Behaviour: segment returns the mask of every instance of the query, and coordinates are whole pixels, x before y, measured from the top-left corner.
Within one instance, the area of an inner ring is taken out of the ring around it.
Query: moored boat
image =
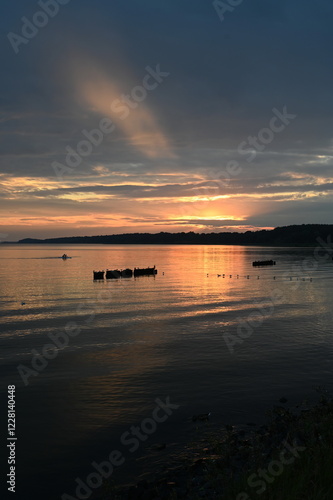
[[[104,271],[93,271],[94,280],[103,280],[104,278]]]
[[[116,269],[112,270],[107,269],[106,271],[93,271],[94,280],[103,280],[105,275],[105,279],[111,279],[128,278],[140,276],[151,276],[157,274],[157,270],[155,266],[154,267],[142,268],[134,268],[134,270],[127,268],[123,270]]]
[[[276,261],[270,260],[267,260],[263,261],[255,261],[251,264],[256,267],[257,266],[265,266],[276,265]]]
[[[106,270],[106,279],[119,279],[121,276],[121,271],[119,270]]]
[[[131,278],[133,275],[133,270],[128,268],[126,269],[121,271],[121,277],[127,278]]]
[[[153,268],[147,267],[149,268],[134,268],[134,275],[135,277],[140,276],[156,275],[157,273],[155,266]]]

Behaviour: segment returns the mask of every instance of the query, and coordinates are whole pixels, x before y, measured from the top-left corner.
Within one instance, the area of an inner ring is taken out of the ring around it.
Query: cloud
[[[169,229],[213,230],[219,223],[237,227],[222,219],[234,217],[240,228],[304,222],[331,222],[333,203],[332,190],[333,144],[332,139],[333,113],[331,48],[333,41],[331,25],[333,6],[330,0],[319,0],[315,5],[308,0],[255,1],[243,2],[221,24],[211,2],[161,2],[130,0],[126,3],[101,0],[97,10],[89,0],[80,0],[80,4],[71,1],[16,57],[8,43],[1,46],[2,72],[0,100],[1,110],[0,204],[3,225],[29,224],[29,231],[80,234],[81,228],[93,235],[97,227],[106,232],[142,230]],[[298,118],[249,164],[237,151],[238,145],[268,125],[274,107],[285,107]],[[66,146],[75,149],[84,138],[82,130],[94,130],[105,116],[114,122],[115,127],[80,165],[60,181],[55,176],[51,162],[65,163]],[[142,86],[147,66],[154,67],[171,74],[141,101],[125,105],[123,96],[130,95],[137,86]],[[8,4],[0,21],[4,33],[19,30],[21,16],[31,17],[35,8],[19,0]],[[242,172],[222,183],[229,160],[238,162]],[[11,234],[13,226],[2,231]],[[43,216],[50,222],[43,227]]]
[[[83,59],[79,56],[75,56],[69,65],[71,69],[71,77],[78,95],[91,111],[99,113],[100,117],[110,117],[126,137],[130,144],[136,148],[148,158],[154,159],[175,157],[169,140],[161,129],[158,120],[148,104],[150,91],[159,85],[143,67],[141,79],[133,89],[128,88],[128,82],[122,82],[122,87],[118,84],[104,71],[96,66],[94,61]],[[149,83],[149,91],[142,85],[142,81],[146,75],[153,81]],[[136,91],[137,101],[133,97],[134,91],[140,86],[142,90]]]

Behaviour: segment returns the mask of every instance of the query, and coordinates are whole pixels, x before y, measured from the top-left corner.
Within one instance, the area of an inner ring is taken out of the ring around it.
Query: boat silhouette
[[[110,279],[129,278],[143,276],[154,276],[157,274],[157,270],[155,266],[154,267],[140,268],[134,268],[134,270],[127,268],[123,270],[116,269],[112,270],[107,269],[106,271],[93,271],[94,280],[103,280],[105,275],[105,279]]]
[[[251,264],[256,267],[257,266],[263,266],[276,265],[276,261],[270,260],[265,260],[261,261],[255,261]]]
[[[94,280],[103,280],[104,278],[104,271],[93,271]]]

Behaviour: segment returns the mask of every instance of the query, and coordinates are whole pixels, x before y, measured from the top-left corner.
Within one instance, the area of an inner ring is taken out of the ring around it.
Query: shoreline
[[[195,442],[189,443],[177,452],[166,456],[160,471],[151,470],[125,485],[116,485],[112,482],[105,482],[103,492],[91,497],[95,500],[165,500],[186,499],[190,500],[207,499],[234,500],[251,500],[259,496],[263,500],[291,500],[306,499],[325,500],[330,498],[330,475],[326,478],[325,473],[326,469],[331,470],[333,455],[333,399],[322,392],[320,400],[310,405],[306,402],[290,410],[284,397],[267,413],[269,422],[263,425],[249,424],[236,426],[224,425],[219,429],[212,430],[204,425],[199,429]],[[322,496],[308,496],[312,488],[314,494],[320,483],[323,492]],[[332,446],[332,456],[325,462],[325,448]],[[286,496],[289,488],[291,496]],[[315,478],[310,473],[315,471]]]
[[[237,231],[219,232],[168,232],[149,233],[145,232],[129,232],[125,233],[84,236],[76,236],[50,237],[42,239],[29,237],[21,239],[15,242],[3,241],[1,243],[30,244],[63,244],[67,245],[76,244],[132,244],[179,245],[213,245],[246,246],[313,248],[319,245],[332,251],[331,238],[333,231],[333,224],[303,224],[299,225],[280,226],[268,229],[249,230],[242,232]]]

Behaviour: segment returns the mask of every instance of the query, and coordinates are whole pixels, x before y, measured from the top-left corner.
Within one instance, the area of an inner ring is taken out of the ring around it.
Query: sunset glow
[[[13,79],[25,57],[9,53],[3,95],[7,102],[2,114],[2,157],[0,179],[0,232],[11,240],[27,237],[52,237],[101,233],[179,231],[240,231],[307,222],[330,223],[333,186],[333,159],[329,101],[313,81],[309,90],[312,110],[304,109],[306,86],[300,72],[288,63],[293,36],[287,34],[272,76],[265,62],[254,59],[250,65],[239,61],[240,46],[249,45],[250,54],[271,54],[269,42],[265,51],[248,29],[237,29],[239,39],[222,47],[211,43],[208,33],[216,40],[228,33],[240,18],[231,16],[223,27],[213,8],[203,9],[199,16],[181,10],[177,14],[197,35],[190,50],[183,30],[174,27],[173,37],[161,20],[168,15],[168,8],[161,6],[159,16],[145,4],[142,31],[114,7],[112,15],[100,20],[96,30],[83,10],[80,23],[64,31],[56,48],[51,30],[44,30],[40,44],[30,43],[26,55],[34,64],[22,77]],[[260,22],[248,6],[238,12],[248,11],[253,26]],[[306,68],[319,63],[309,50]],[[62,15],[70,15],[74,6],[68,5]],[[197,22],[206,28],[198,31]],[[292,14],[285,9],[286,20]],[[266,89],[260,94],[254,89]]]

